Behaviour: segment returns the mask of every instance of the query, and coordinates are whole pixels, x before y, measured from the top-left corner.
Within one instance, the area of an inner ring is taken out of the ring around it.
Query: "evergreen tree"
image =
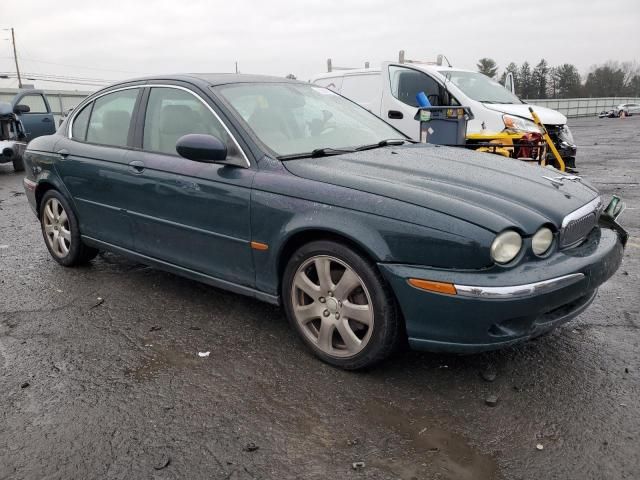
[[[518,75],[518,79],[519,83],[516,86],[516,90],[519,96],[526,99],[528,98],[532,98],[532,78],[531,71],[529,63],[525,61],[520,68]]]
[[[582,92],[581,78],[576,67],[574,65],[565,63],[554,68],[553,75],[553,81],[555,82],[556,98],[575,98],[581,96]]]
[[[548,82],[547,81],[549,73],[549,67],[545,59],[541,59],[534,69],[532,73],[532,93],[536,98],[540,99],[544,99],[548,97],[547,86]]]

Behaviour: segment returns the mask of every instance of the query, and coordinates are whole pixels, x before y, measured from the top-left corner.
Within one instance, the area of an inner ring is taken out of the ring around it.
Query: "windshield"
[[[498,83],[483,74],[475,72],[459,71],[441,71],[442,74],[469,97],[474,100],[485,103],[510,104],[522,104],[523,102],[515,95]]]
[[[222,96],[240,116],[259,139],[278,156],[310,153],[319,149],[350,149],[391,139],[406,139],[403,135],[368,111],[325,88],[311,85],[270,83],[243,83],[224,85],[214,88],[215,92]]]

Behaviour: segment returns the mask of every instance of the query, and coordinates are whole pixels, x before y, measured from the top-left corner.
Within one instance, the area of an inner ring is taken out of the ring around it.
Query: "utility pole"
[[[15,63],[18,82],[19,89],[23,87],[22,83],[21,78],[18,62],[16,47],[15,39],[14,28],[11,28],[12,43]]]

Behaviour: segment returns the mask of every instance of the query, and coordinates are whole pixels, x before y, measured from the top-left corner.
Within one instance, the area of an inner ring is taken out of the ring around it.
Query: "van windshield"
[[[223,85],[212,88],[232,107],[261,142],[279,157],[292,156],[307,156],[318,155],[320,151],[332,153],[337,151],[352,150],[362,146],[376,144],[393,139],[407,140],[405,136],[367,110],[326,88],[310,85],[291,83],[241,83]]]
[[[515,95],[498,83],[483,74],[477,72],[457,71],[443,71],[440,73],[472,99],[484,103],[507,104],[520,104],[524,103]]]

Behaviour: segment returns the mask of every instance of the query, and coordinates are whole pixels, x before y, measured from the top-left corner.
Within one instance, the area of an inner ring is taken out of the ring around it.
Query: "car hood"
[[[461,148],[443,147],[425,144],[390,147],[327,157],[290,160],[283,162],[288,171],[302,178],[358,190],[416,205],[470,222],[495,232],[511,227],[519,228],[524,234],[532,234],[544,223],[551,223],[558,227],[566,215],[591,201],[598,195],[597,190],[582,181],[565,180],[562,185],[555,185],[545,177],[559,177],[563,173],[551,168],[544,168],[492,154],[472,152]],[[421,218],[409,220],[421,225]]]
[[[528,119],[533,120],[529,107],[532,107],[544,125],[563,125],[567,123],[567,118],[559,112],[545,107],[527,104],[483,104],[487,108],[496,111]]]

